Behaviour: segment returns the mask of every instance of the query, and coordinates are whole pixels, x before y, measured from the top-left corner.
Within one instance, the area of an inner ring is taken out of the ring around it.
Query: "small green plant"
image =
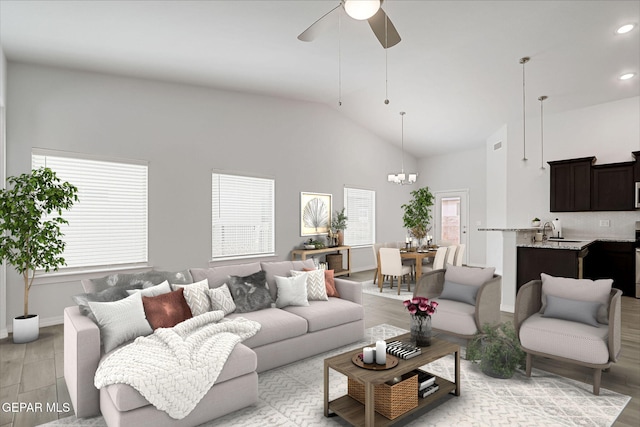
[[[403,223],[405,228],[410,232],[412,236],[418,239],[424,238],[430,229],[429,225],[431,220],[431,207],[434,203],[434,197],[427,186],[410,192],[413,198],[409,203],[400,206],[404,210],[403,217]]]
[[[540,222],[538,221],[542,221],[537,217],[536,217],[531,221],[535,221],[533,222],[537,221]]]
[[[468,343],[466,354],[466,358],[474,363],[480,360],[480,366],[483,372],[490,376],[500,378],[511,378],[517,368],[524,368],[526,360],[526,354],[522,349],[516,331],[511,322],[492,325],[486,323],[476,335]]]
[[[347,221],[348,219],[344,212],[345,212],[345,208],[344,208],[340,211],[336,211],[334,217],[331,222],[331,228],[337,231],[345,230],[347,227]]]

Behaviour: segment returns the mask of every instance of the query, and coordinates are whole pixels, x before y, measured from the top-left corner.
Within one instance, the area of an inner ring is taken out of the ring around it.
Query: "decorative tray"
[[[362,360],[363,354],[359,353],[352,356],[352,362],[357,366],[365,369],[374,370],[387,370],[392,368],[398,365],[399,358],[388,354],[386,356],[386,364],[384,365],[374,363],[368,364],[364,363],[363,358]]]

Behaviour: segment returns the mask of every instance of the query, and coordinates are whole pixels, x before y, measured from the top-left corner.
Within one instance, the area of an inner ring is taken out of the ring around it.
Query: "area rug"
[[[630,397],[601,388],[601,396],[594,396],[590,385],[561,377],[533,368],[531,379],[518,371],[513,378],[508,380],[493,379],[483,374],[475,364],[461,360],[461,396],[453,397],[419,418],[411,421],[405,425],[418,427],[445,426],[611,426],[629,401]],[[367,329],[364,341],[259,374],[259,403],[202,425],[206,427],[250,427],[283,426],[290,427],[341,426],[348,425],[337,417],[325,418],[323,414],[323,360],[327,357],[338,354],[353,348],[359,348],[378,339],[388,339],[407,331],[385,324]],[[423,368],[449,380],[454,380],[454,360],[452,354]],[[103,418],[80,419],[70,417],[43,425],[51,426],[106,427]],[[346,393],[347,382],[345,377],[330,369],[330,398],[334,399]]]
[[[371,295],[403,301],[409,299],[413,296],[414,283],[411,284],[412,288],[411,292],[407,291],[407,287],[405,283],[401,287],[400,295],[398,295],[397,281],[394,280],[394,288],[390,289],[388,280],[383,283],[383,290],[381,293],[377,283],[373,285],[373,280],[370,280],[362,282],[362,292]]]

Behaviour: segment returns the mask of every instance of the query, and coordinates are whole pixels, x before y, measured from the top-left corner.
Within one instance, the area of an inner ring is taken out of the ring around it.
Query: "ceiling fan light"
[[[345,0],[344,4],[344,8],[347,14],[354,19],[359,20],[365,20],[370,18],[377,13],[380,8],[380,0]]]
[[[634,77],[635,77],[636,74],[634,73],[626,73],[619,76],[620,81],[621,80],[628,80]]]
[[[634,29],[635,25],[636,24],[625,24],[627,25],[623,25],[616,30],[616,34],[625,34],[629,32]]]

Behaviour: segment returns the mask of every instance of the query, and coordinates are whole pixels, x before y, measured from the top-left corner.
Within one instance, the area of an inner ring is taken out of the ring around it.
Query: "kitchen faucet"
[[[543,225],[543,238],[542,236],[543,241],[547,240],[548,238],[546,234],[546,230],[548,224],[549,225],[552,231],[552,235],[553,235],[553,231],[555,231],[555,226],[554,228],[553,222],[546,221]]]

